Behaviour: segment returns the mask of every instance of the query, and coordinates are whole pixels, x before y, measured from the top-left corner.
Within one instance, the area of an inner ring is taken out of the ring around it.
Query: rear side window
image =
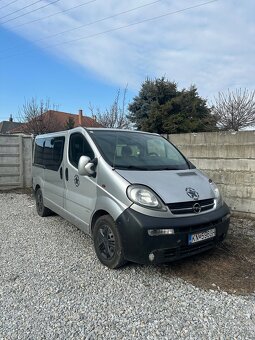
[[[69,160],[72,165],[77,168],[78,168],[78,163],[81,156],[86,156],[90,157],[91,160],[95,157],[92,149],[87,141],[83,135],[79,133],[75,133],[70,136],[69,147]]]
[[[46,138],[42,138],[36,139],[35,144],[34,166],[35,165],[42,166],[49,170],[58,171],[58,170],[63,158],[64,143],[65,139],[64,137],[48,137]]]
[[[41,139],[36,139],[35,142],[34,160],[34,164],[42,166],[44,166],[43,155],[43,149],[45,141],[45,139],[39,138]]]

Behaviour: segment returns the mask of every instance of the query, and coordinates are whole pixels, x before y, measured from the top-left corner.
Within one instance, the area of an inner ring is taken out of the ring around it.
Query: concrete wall
[[[198,133],[171,135],[167,136],[194,164],[216,182],[221,189],[225,200],[234,211],[255,217],[255,131],[245,131],[234,133],[228,132],[206,133]],[[32,138],[24,135],[0,135],[0,190],[3,189],[23,187],[30,187],[32,182],[31,172],[32,158]]]
[[[240,132],[234,132],[196,133],[173,135],[169,135],[168,139],[172,142],[200,169],[216,182],[219,186],[225,200],[234,211],[255,217],[255,131],[244,131]]]
[[[31,187],[32,181],[32,177],[31,173],[32,167],[32,138],[28,136],[22,135],[0,135],[0,190],[5,189],[20,188]]]

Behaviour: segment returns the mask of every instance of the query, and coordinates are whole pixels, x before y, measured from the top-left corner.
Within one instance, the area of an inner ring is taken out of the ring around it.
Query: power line
[[[168,12],[164,14],[145,19],[125,25],[121,26],[97,33],[89,35],[59,43],[42,47],[45,49],[50,49],[57,46],[68,44],[72,43],[77,41],[84,40],[102,35],[112,32],[138,25],[143,23],[152,21],[172,15],[176,14],[196,8],[204,6],[219,1],[217,0],[212,0],[203,3],[187,7],[179,10]],[[8,56],[7,55],[8,58],[13,56],[20,55],[20,53],[17,54]],[[0,59],[4,59],[5,58],[0,58]]]
[[[72,10],[94,2],[98,0],[91,0],[86,2],[69,8],[52,14],[48,15],[44,17],[33,20],[28,22],[13,26],[11,26],[11,28],[15,28],[23,26],[36,22],[47,19],[56,15],[63,13],[65,13]]]
[[[45,8],[54,4],[55,3],[59,2],[61,0],[56,0],[54,1],[50,2],[52,3],[47,3],[47,4],[30,11],[22,14],[13,18],[7,20],[1,23],[0,24],[4,24],[17,19],[18,18],[22,17],[26,15],[37,11],[41,9]],[[38,0],[40,1],[36,1],[39,2],[43,0]]]
[[[2,9],[7,7],[12,4],[20,0],[15,0],[1,7],[0,10],[2,10]]]
[[[117,17],[121,15],[126,14],[133,11],[149,6],[162,1],[163,0],[158,0],[142,5],[141,5],[131,9],[117,13],[110,16],[99,19],[95,21],[89,22],[91,23],[84,24],[74,28],[59,32],[55,34],[47,36],[41,39],[33,41],[31,42],[39,42],[62,34],[67,33],[89,26],[93,25],[93,24],[101,22],[112,18]]]
[[[23,10],[24,9],[25,9],[34,5],[35,4],[40,2],[44,0],[37,0],[37,1],[33,3],[23,7],[8,14],[2,17],[0,17],[0,19],[2,19],[18,12]]]
[[[55,34],[47,36],[43,38],[31,41],[31,43],[36,43],[42,41],[46,39],[52,38],[62,34],[70,32],[89,26],[93,25],[93,24],[101,22],[118,16],[143,8],[153,4],[163,1],[161,0],[156,0],[158,1],[154,1],[128,10],[117,13],[110,16],[99,19],[86,24],[81,25],[74,28],[59,32]],[[11,47],[6,50],[9,50],[14,48],[16,47],[11,48]],[[4,50],[0,51],[0,52],[4,52],[2,51]],[[95,1],[97,0],[93,0]]]
[[[127,28],[141,24],[147,22],[159,19],[168,16],[180,13],[186,11],[196,8],[204,6],[217,1],[219,0],[212,0],[196,5],[192,6],[179,10],[171,12],[166,13],[158,16],[156,16],[132,23],[115,28],[114,28],[101,32],[86,36],[70,40],[60,43],[44,47],[46,49],[65,44],[72,43],[78,41],[83,40],[102,35],[112,32],[122,29]]]

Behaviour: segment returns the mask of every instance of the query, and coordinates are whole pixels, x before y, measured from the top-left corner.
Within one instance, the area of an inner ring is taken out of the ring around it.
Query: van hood
[[[207,177],[198,170],[196,169],[182,170],[144,171],[122,170],[115,170],[131,184],[141,184],[150,187],[166,204],[171,203],[175,203],[188,201],[196,199],[201,200],[215,197],[212,189]],[[195,192],[196,198],[191,194]]]

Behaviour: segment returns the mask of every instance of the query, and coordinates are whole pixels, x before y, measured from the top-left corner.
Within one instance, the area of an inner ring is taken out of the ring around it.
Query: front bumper
[[[125,258],[130,261],[143,264],[167,262],[176,260],[202,252],[214,247],[219,243],[223,241],[227,234],[229,223],[229,209],[225,202],[223,206],[211,212],[190,217],[181,217],[168,219],[166,218],[160,218],[144,215],[135,211],[130,208],[126,209],[119,217],[116,222],[119,231],[121,236],[122,244]],[[199,242],[192,245],[188,245],[188,236],[189,234],[207,230],[212,228],[216,228],[216,235],[214,238]],[[163,229],[168,228],[174,229],[174,235],[148,236],[148,229]],[[152,252],[154,256],[153,261],[149,260],[149,256]]]

